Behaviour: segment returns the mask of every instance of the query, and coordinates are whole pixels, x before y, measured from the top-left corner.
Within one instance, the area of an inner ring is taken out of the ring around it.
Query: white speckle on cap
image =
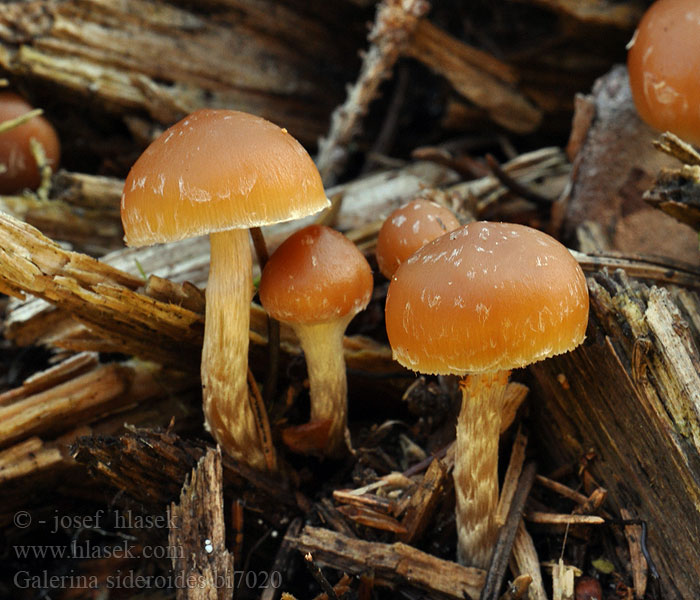
[[[400,214],[401,215],[398,215],[392,219],[392,224],[397,227],[401,227],[403,224],[407,219],[404,215]]]

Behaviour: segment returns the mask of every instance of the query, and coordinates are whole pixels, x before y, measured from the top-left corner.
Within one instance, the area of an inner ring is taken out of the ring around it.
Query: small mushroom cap
[[[260,301],[268,313],[275,319],[286,322],[307,324],[324,323],[348,316],[353,316],[367,306],[372,292],[373,280],[370,267],[363,255],[352,242],[339,232],[325,226],[311,225],[296,232],[283,242],[271,256],[262,273],[259,290]]]
[[[656,0],[645,13],[628,47],[628,67],[631,87],[637,111],[645,122],[662,131],[668,130],[691,143],[700,144],[700,2],[696,0]]]
[[[0,163],[6,168],[0,175],[0,193],[9,194],[18,192],[25,188],[36,189],[41,184],[41,176],[34,156],[31,150],[30,139],[34,138],[42,145],[48,164],[55,170],[60,160],[60,143],[55,130],[49,121],[41,116],[36,116],[25,123],[11,129],[0,135]],[[0,123],[17,118],[31,111],[33,107],[20,96],[11,92],[0,92]]]
[[[294,219],[315,213],[329,205],[318,171],[305,149],[285,130],[262,118],[242,112],[227,110],[202,109],[194,112],[168,129],[149,146],[134,164],[127,177],[121,202],[121,212],[126,244],[136,246],[171,241],[229,229],[254,227]]]
[[[376,257],[379,269],[385,277],[390,278],[401,263],[407,259],[417,250],[438,237],[459,227],[459,222],[452,212],[434,202],[423,199],[417,199],[393,211],[384,222],[379,232],[377,240]]]
[[[583,341],[588,317],[588,293],[584,276],[577,262],[563,245],[546,234],[526,226],[504,223],[474,222],[437,239],[418,251],[399,267],[391,281],[386,299],[386,328],[395,359],[404,366],[423,373],[460,375],[517,368],[572,349]]]

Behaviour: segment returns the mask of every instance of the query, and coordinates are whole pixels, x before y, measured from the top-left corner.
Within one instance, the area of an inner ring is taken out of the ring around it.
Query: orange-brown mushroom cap
[[[384,222],[378,234],[376,253],[377,262],[380,272],[389,279],[401,263],[407,259],[417,250],[438,237],[459,227],[459,222],[453,213],[446,208],[434,202],[423,199],[417,199],[393,211]]]
[[[7,131],[0,135],[0,163],[6,168],[0,175],[0,193],[7,194],[15,193],[25,188],[35,189],[41,184],[41,175],[30,145],[30,139],[35,138],[43,148],[47,164],[55,170],[60,160],[60,143],[56,132],[50,122],[43,117],[37,116],[24,123]],[[11,92],[1,92],[0,97],[0,122],[12,120],[31,111],[33,107],[20,96]]]
[[[261,303],[272,317],[284,322],[310,324],[326,322],[357,313],[366,307],[371,295],[373,283],[371,270],[366,260],[354,243],[338,232],[325,226],[312,225],[295,232],[272,254],[263,271],[259,289]]]
[[[293,219],[317,212],[329,204],[318,172],[308,153],[287,131],[260,117],[231,110],[202,109],[194,112],[168,129],[149,146],[134,164],[126,179],[121,207],[126,243],[135,246],[166,242],[234,228],[249,228]]]
[[[652,4],[643,17],[629,45],[628,67],[632,92],[637,110],[644,121],[662,131],[667,130],[694,144],[700,144],[700,4],[697,0],[658,0]]]
[[[389,287],[386,304],[386,328],[395,359],[407,368],[426,373],[461,375],[517,368],[572,349],[583,341],[588,317],[588,294],[584,276],[577,262],[563,245],[546,234],[526,226],[504,223],[474,222],[435,240],[411,256],[396,272]]]

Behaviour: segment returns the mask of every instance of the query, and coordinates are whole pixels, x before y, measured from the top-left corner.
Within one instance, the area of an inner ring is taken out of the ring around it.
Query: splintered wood
[[[693,339],[699,339],[700,303],[696,294],[686,290],[651,288],[629,279],[621,270],[612,274],[600,273],[589,279],[592,319],[587,342],[574,352],[531,366],[540,401],[536,411],[536,428],[551,457],[574,461],[585,455],[589,447],[594,448],[595,457],[588,467],[592,474],[608,491],[608,506],[617,511],[624,508],[645,518],[647,543],[658,570],[673,575],[659,581],[669,598],[700,597],[698,578],[686,566],[700,563],[700,487],[696,476],[700,465],[700,384],[698,377],[700,361]],[[679,545],[677,539],[690,541]]]
[[[288,536],[289,543],[299,551],[305,553],[310,552],[314,560],[321,565],[336,568],[348,573],[359,575],[368,572],[373,572],[376,584],[392,587],[406,585],[431,593],[441,594],[447,597],[462,600],[466,597],[477,600],[484,580],[484,572],[478,569],[461,566],[451,561],[442,560],[408,545],[399,542],[392,544],[372,543],[351,538],[329,530],[307,526],[297,535]]]
[[[8,321],[6,336],[22,344],[45,343],[72,350],[87,350],[131,354],[165,365],[192,372],[198,371],[203,333],[202,295],[189,284],[174,286],[153,279],[148,287],[156,297],[135,291],[144,285],[143,277],[130,274],[82,254],[66,251],[31,227],[6,215],[0,214],[0,288],[21,298],[25,292],[50,302],[52,306],[34,304],[32,308]],[[394,372],[398,370],[393,362],[389,348],[364,337],[345,339],[348,363],[352,367],[378,372]],[[266,343],[266,315],[258,305],[251,306],[251,340],[258,344]],[[147,267],[152,263],[145,259],[159,255],[147,247],[140,252],[126,251],[122,263],[142,264],[137,257],[142,256]],[[299,353],[298,341],[289,327],[282,327],[282,348],[291,353]],[[192,264],[185,262],[182,266],[188,271]],[[118,263],[121,254],[112,258]]]
[[[661,151],[680,160],[683,164],[680,169],[663,169],[658,175],[654,184],[644,195],[644,199],[651,205],[673,217],[677,220],[690,226],[697,231],[700,230],[700,154],[691,145],[684,142],[672,134],[667,133],[662,135],[660,140],[655,142],[655,146]]]
[[[225,600],[232,597],[234,589],[234,579],[233,575],[234,557],[227,549],[225,528],[221,454],[218,448],[209,450],[200,460],[182,489],[179,502],[170,504],[170,516],[169,545],[174,550],[172,560],[174,573],[185,583],[177,587],[177,598],[183,600]]]
[[[354,46],[352,32],[347,30],[343,11],[317,11],[271,2],[236,1],[228,4],[228,11],[216,10],[216,18],[176,3],[153,4],[143,0],[133,0],[118,4],[97,0],[85,3],[42,0],[28,4],[24,2],[7,2],[0,14],[0,64],[5,72],[43,79],[47,85],[81,96],[84,102],[98,103],[113,112],[150,115],[157,122],[169,124],[201,106],[232,107],[258,114],[285,125],[305,142],[312,143],[323,133],[327,116],[339,99],[343,80],[349,76]],[[322,80],[314,77],[321,63],[328,76]],[[302,101],[313,96],[315,102]]]

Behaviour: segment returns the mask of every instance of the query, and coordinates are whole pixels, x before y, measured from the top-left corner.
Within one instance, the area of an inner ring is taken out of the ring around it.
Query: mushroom
[[[459,222],[452,212],[436,203],[425,199],[416,199],[398,208],[389,215],[384,222],[378,234],[376,252],[376,257],[379,270],[389,280],[397,267],[417,250],[434,239],[459,227]]]
[[[342,335],[353,317],[367,306],[372,292],[373,280],[369,264],[355,245],[342,234],[326,226],[312,225],[298,231],[285,240],[270,257],[262,273],[259,289],[259,298],[266,311],[274,318],[291,326],[298,337],[306,359],[310,385],[311,423],[331,420],[324,454],[338,458],[350,448],[347,426],[347,388]]]
[[[651,5],[641,20],[628,47],[628,69],[633,98],[639,114],[645,122],[657,129],[671,132],[693,144],[700,144],[700,82],[698,78],[700,71],[700,2],[696,0],[658,0]]]
[[[251,253],[248,228],[294,219],[317,212],[328,205],[319,174],[308,153],[287,131],[259,117],[236,111],[201,109],[191,114],[168,129],[149,146],[132,167],[126,180],[121,201],[121,212],[127,246],[140,246],[172,241],[209,233],[211,246],[210,272],[206,293],[206,315],[201,370],[204,411],[207,426],[216,440],[229,455],[259,469],[273,466],[273,461],[265,458],[264,447],[257,430],[255,416],[249,400],[247,381],[250,305],[253,293]]]
[[[404,366],[423,373],[469,375],[461,381],[462,401],[456,432],[454,477],[459,561],[470,566],[487,567],[497,534],[494,515],[498,499],[498,444],[503,398],[510,370],[571,350],[583,341],[588,317],[588,295],[585,279],[577,262],[563,245],[546,234],[526,226],[503,223],[473,222],[435,240],[419,250],[398,268],[391,281],[386,300],[386,328],[395,359]]]
[[[38,188],[41,182],[41,175],[29,140],[34,139],[42,146],[48,165],[53,168],[57,167],[60,156],[60,143],[55,130],[49,121],[40,116],[34,116],[26,122],[0,134],[0,164],[5,168],[0,170],[0,194],[10,194],[18,192],[25,188],[34,189]],[[0,123],[18,118],[35,109],[22,98],[13,92],[0,92]]]

